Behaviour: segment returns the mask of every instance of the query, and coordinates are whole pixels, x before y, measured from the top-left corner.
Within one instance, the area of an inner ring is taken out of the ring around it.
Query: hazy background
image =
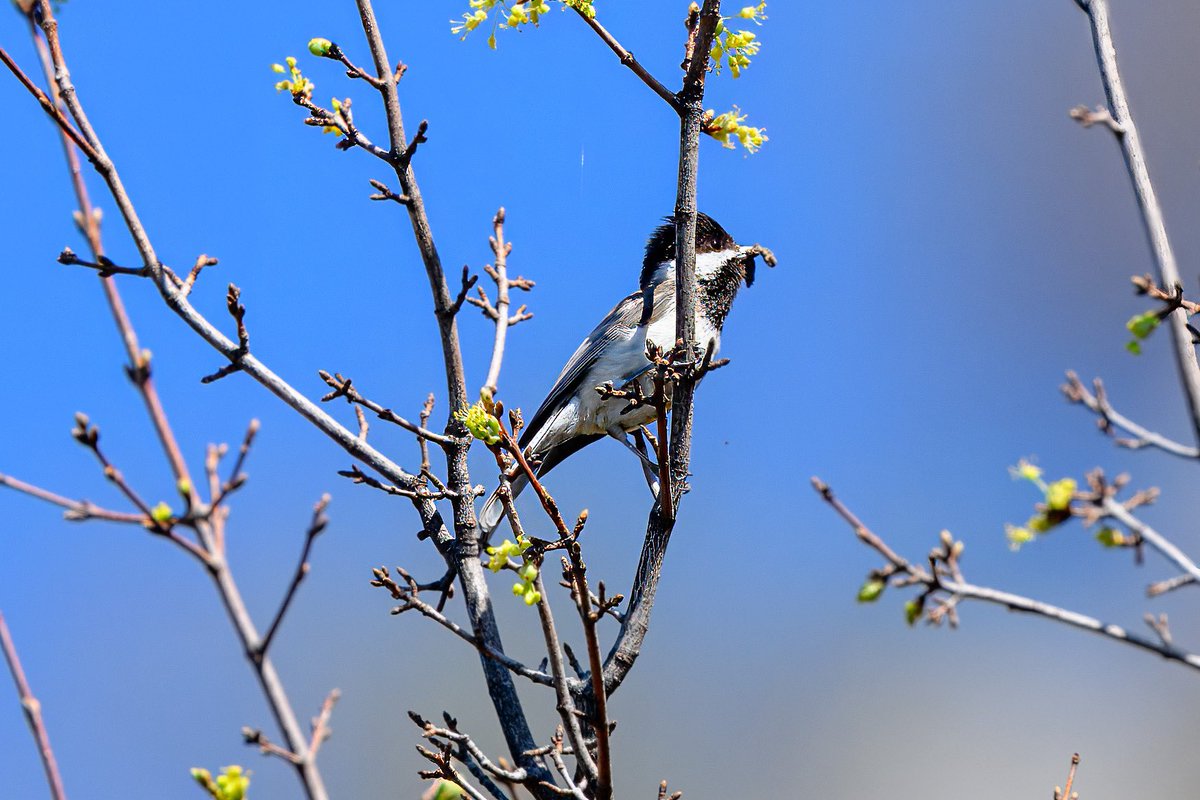
[[[993,608],[965,606],[961,631],[905,628],[899,591],[866,608],[853,601],[864,574],[879,562],[807,487],[817,473],[902,552],[920,558],[946,527],[965,540],[967,578],[1039,597],[1137,629],[1144,610],[1169,611],[1181,646],[1200,647],[1194,592],[1148,602],[1143,585],[1174,573],[1153,555],[1141,570],[1073,526],[1015,555],[1005,547],[1003,523],[1024,521],[1036,496],[1004,471],[1021,456],[1036,456],[1053,478],[1100,466],[1165,491],[1144,517],[1197,554],[1192,467],[1157,454],[1118,451],[1056,393],[1064,369],[1106,376],[1117,407],[1157,429],[1188,437],[1166,336],[1156,335],[1139,359],[1124,352],[1124,320],[1148,305],[1131,294],[1127,276],[1152,269],[1130,187],[1111,134],[1072,123],[1068,108],[1103,101],[1085,17],[1071,1],[771,3],[761,54],[741,80],[713,79],[709,106],[741,105],[772,140],[753,158],[702,141],[700,204],[740,239],[773,246],[781,264],[738,298],[723,345],[733,365],[706,381],[700,394],[692,492],[685,503],[643,657],[613,702],[620,796],[650,798],[663,777],[692,797],[1042,798],[1063,780],[1071,752],[1084,755],[1077,787],[1086,799],[1195,796],[1200,675],[1098,638]],[[368,64],[353,2],[113,3],[73,0],[62,8],[62,35],[78,89],[166,262],[185,270],[200,251],[221,257],[193,297],[225,330],[224,284],[241,285],[256,354],[312,397],[323,393],[316,369],[342,370],[375,399],[414,415],[429,389],[445,403],[430,300],[407,222],[395,207],[365,200],[383,165],[360,152],[339,153],[274,89],[270,63],[298,54],[322,101],[349,94],[364,132],[386,138],[371,92],[305,52],[308,38],[325,35]],[[674,202],[677,127],[671,115],[579,21],[555,11],[539,31],[501,32],[498,52],[487,50],[485,29],[462,43],[447,30],[464,3],[377,3],[392,57],[411,65],[401,89],[408,124],[431,120],[416,166],[446,268],[485,263],[491,214],[507,206],[513,271],[535,278],[534,321],[513,331],[501,396],[532,410],[579,339],[635,281],[644,238]],[[387,616],[391,600],[366,584],[373,564],[404,565],[423,577],[441,573],[409,505],[337,478],[350,459],[246,377],[199,385],[222,361],[162,306],[148,281],[121,283],[176,429],[197,472],[207,441],[237,441],[251,415],[264,424],[229,526],[231,560],[252,609],[265,626],[290,575],[313,500],[332,491],[331,523],[273,653],[299,715],[307,720],[332,686],[345,692],[320,760],[333,797],[414,798],[418,734],[403,712],[449,710],[487,747],[499,739],[474,652],[425,619]],[[254,770],[253,798],[298,797],[291,771],[240,744],[242,724],[275,730],[206,576],[184,554],[131,528],[63,523],[57,510],[13,493],[0,493],[0,599],[44,712],[73,797],[198,798],[186,770],[241,762]],[[54,263],[62,245],[82,249],[57,136],[34,102],[9,78],[1,79],[3,192],[0,336],[6,364],[0,402],[0,470],[69,494],[120,506],[87,453],[68,437],[73,411],[90,412],[115,463],[152,501],[174,497],[167,470],[122,368],[122,355],[93,276]],[[1176,0],[1114,2],[1116,44],[1188,288],[1196,289],[1200,202],[1200,5]],[[588,449],[552,477],[562,507],[592,509],[586,541],[593,576],[627,587],[649,504],[636,463],[611,442]],[[598,3],[604,23],[664,81],[677,81],[683,3]],[[13,690],[0,684],[0,762],[6,798],[44,797],[44,783]],[[534,615],[507,595],[507,578],[494,584],[508,650],[535,663],[540,659]],[[471,386],[484,380],[491,325],[468,307],[460,320]],[[31,72],[37,66],[22,19],[0,19],[0,42]],[[555,724],[552,694],[520,683],[539,738]],[[113,259],[134,264],[135,254],[94,179]],[[404,465],[416,465],[416,445],[376,423],[371,435]],[[478,458],[476,479],[492,482],[494,466]]]

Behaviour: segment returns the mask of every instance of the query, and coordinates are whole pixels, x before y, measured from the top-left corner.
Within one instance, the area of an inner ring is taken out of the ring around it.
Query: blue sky
[[[1185,463],[1117,450],[1056,393],[1064,369],[1104,376],[1120,409],[1180,438],[1187,423],[1163,336],[1138,359],[1124,352],[1124,320],[1143,308],[1126,279],[1152,268],[1118,150],[1104,130],[1079,130],[1066,110],[1102,100],[1085,19],[1072,1],[1019,1],[999,10],[966,3],[771,3],[760,56],[742,78],[710,81],[711,107],[740,106],[771,140],[751,158],[702,142],[699,204],[739,239],[772,246],[781,263],[738,297],[722,345],[733,364],[704,381],[698,408],[693,477],[643,659],[614,701],[618,787],[625,796],[651,796],[660,778],[698,799],[749,794],[849,797],[1039,796],[1061,781],[1071,752],[1082,752],[1085,797],[1185,796],[1200,776],[1185,744],[1195,725],[1194,674],[1099,640],[989,608],[965,607],[959,632],[905,628],[898,592],[864,608],[853,597],[874,560],[807,487],[817,473],[898,549],[919,558],[945,527],[967,542],[966,576],[1137,627],[1143,611],[1168,611],[1181,644],[1200,638],[1187,595],[1147,602],[1143,585],[1171,573],[1153,558],[1140,570],[1072,528],[1014,555],[1004,545],[1003,523],[1025,519],[1035,498],[1004,469],[1030,455],[1057,477],[1099,466],[1165,492],[1146,518],[1196,553]],[[272,85],[271,62],[299,55],[321,101],[350,94],[361,127],[382,139],[382,120],[366,90],[304,52],[311,36],[327,36],[367,63],[353,3],[180,4],[73,0],[62,9],[62,33],[76,85],[165,262],[186,267],[203,251],[222,259],[197,287],[194,302],[222,324],[225,282],[241,286],[256,353],[310,397],[323,393],[316,370],[342,371],[381,403],[415,414],[428,390],[443,394],[431,305],[407,223],[390,204],[370,204],[367,180],[386,176],[369,155],[337,152]],[[498,51],[448,33],[457,4],[377,3],[392,57],[409,64],[401,95],[409,126],[428,118],[429,138],[414,162],[446,267],[485,264],[491,215],[507,207],[513,271],[534,278],[533,321],[514,329],[501,384],[507,402],[533,409],[583,335],[635,282],[644,239],[674,203],[677,130],[672,116],[579,21],[555,12],[539,31],[501,34]],[[251,416],[264,424],[230,523],[231,562],[262,625],[289,577],[313,500],[332,492],[331,523],[274,653],[300,716],[307,719],[333,685],[344,691],[321,762],[335,797],[416,797],[417,735],[403,711],[451,712],[486,745],[498,742],[473,653],[423,620],[387,616],[388,600],[367,586],[370,567],[387,563],[432,576],[439,566],[409,507],[337,478],[348,457],[243,376],[200,386],[221,361],[164,309],[148,282],[121,284],[177,431],[196,471],[208,441],[237,441]],[[125,528],[67,525],[51,507],[0,493],[0,600],[45,710],[69,789],[79,796],[188,797],[187,768],[241,762],[253,768],[255,798],[295,797],[293,776],[240,744],[241,725],[268,726],[268,716],[205,576],[178,552]],[[94,278],[53,261],[64,244],[82,251],[56,135],[14,80],[0,80],[0,152],[6,179],[0,330],[8,366],[0,406],[0,471],[99,503],[120,503],[69,432],[74,411],[91,413],[119,467],[151,498],[171,498],[171,483],[131,387]],[[1117,45],[1185,279],[1194,288],[1200,244],[1197,146],[1200,9],[1164,0],[1115,7]],[[632,573],[648,506],[638,467],[619,446],[599,443],[556,471],[552,487],[565,509],[588,507],[591,573],[622,587]],[[683,3],[598,4],[603,21],[664,82],[677,81]],[[0,765],[12,797],[39,797],[43,785],[15,698],[0,687]],[[537,662],[536,628],[499,583],[497,595],[509,649]],[[470,310],[461,318],[470,384],[483,382],[490,324]],[[0,20],[0,43],[31,72],[36,64],[21,18]],[[132,264],[135,253],[94,180],[111,257]],[[376,425],[377,444],[413,466],[416,446]],[[550,734],[553,699],[526,691],[537,729]],[[477,480],[490,482],[494,468],[477,459]]]

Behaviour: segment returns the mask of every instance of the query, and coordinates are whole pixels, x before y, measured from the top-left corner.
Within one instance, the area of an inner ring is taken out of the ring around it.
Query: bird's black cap
[[[655,230],[647,242],[641,277],[641,287],[645,288],[656,268],[663,263],[675,260],[675,216],[664,217],[664,223]],[[714,253],[737,248],[735,241],[713,218],[703,213],[698,213],[696,227],[696,254]]]

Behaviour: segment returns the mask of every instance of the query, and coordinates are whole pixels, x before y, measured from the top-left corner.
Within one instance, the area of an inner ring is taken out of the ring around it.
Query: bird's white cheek
[[[713,253],[708,253],[698,254],[696,258],[696,274],[702,278],[710,277],[718,273],[729,259],[737,255],[737,250],[731,251],[724,251]]]

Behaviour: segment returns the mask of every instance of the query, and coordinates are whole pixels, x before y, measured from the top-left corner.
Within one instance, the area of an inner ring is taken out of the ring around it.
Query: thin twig
[[[565,576],[573,583],[573,593],[584,631],[588,656],[594,714],[592,725],[596,742],[596,763],[595,794],[596,800],[610,800],[613,794],[612,760],[610,746],[610,732],[607,708],[607,693],[604,686],[604,676],[597,632],[597,622],[602,615],[605,602],[603,583],[599,583],[601,599],[597,612],[591,610],[591,596],[586,577],[586,568],[578,541],[573,541],[567,548],[569,559],[569,571],[564,568]]]
[[[315,504],[311,521],[306,533],[299,563],[278,610],[257,648],[260,657],[268,652],[271,643],[300,585],[310,570],[309,556],[316,537],[324,530],[329,522],[325,512],[331,497],[326,494]]]
[[[1068,776],[1065,785],[1062,789],[1056,788],[1054,794],[1054,800],[1074,800],[1078,795],[1072,791],[1077,769],[1080,762],[1080,757],[1078,753],[1072,755]]]
[[[55,800],[65,800],[66,796],[54,753],[49,740],[49,736],[42,716],[40,703],[33,694],[25,675],[3,613],[0,611],[0,647],[3,651],[18,692],[19,700],[39,752],[39,756],[42,762],[51,796]]]
[[[94,519],[123,523],[146,525],[149,520],[145,515],[111,510],[99,507],[86,500],[73,500],[19,480],[7,475],[0,474],[0,485],[53,504],[65,509],[64,518],[71,521],[83,521]]]
[[[1116,438],[1117,444],[1130,449],[1150,447],[1187,459],[1200,459],[1200,448],[1179,443],[1150,430],[1119,413],[1110,405],[1102,382],[1097,378],[1094,382],[1094,394],[1086,388],[1075,372],[1069,370],[1066,374],[1067,383],[1060,387],[1069,401],[1081,404],[1097,415],[1100,430],[1112,434],[1114,427],[1127,432],[1132,438]]]
[[[309,757],[314,760],[322,744],[331,734],[329,723],[333,709],[341,696],[341,691],[335,688],[327,696],[317,717],[312,722],[312,734],[309,746]]]
[[[858,538],[886,559],[892,569],[890,574],[901,574],[905,576],[905,585],[921,585],[925,594],[943,592],[951,596],[1003,606],[1009,610],[1030,613],[1148,651],[1196,670],[1200,670],[1200,656],[1128,631],[1121,627],[1086,615],[1026,597],[986,587],[979,586],[931,572],[906,560],[894,552],[882,539],[863,524],[833,493],[829,486],[814,477],[811,482],[818,493],[854,531]]]
[[[495,334],[490,364],[484,387],[494,394],[498,391],[499,375],[504,355],[507,332],[511,324],[528,319],[533,315],[524,313],[524,306],[511,320],[508,313],[510,302],[509,294],[510,286],[528,289],[532,287],[532,282],[519,279],[510,283],[507,272],[507,258],[512,250],[512,244],[504,240],[505,209],[500,207],[493,220],[494,235],[489,240],[494,256],[494,266],[487,270],[497,286],[497,299],[494,309]],[[476,303],[473,297],[468,299]]]
[[[1200,580],[1200,567],[1176,545],[1159,532],[1133,515],[1125,505],[1111,497],[1104,497],[1101,508],[1105,514],[1126,526],[1165,558],[1194,580]]]
[[[627,67],[636,75],[656,94],[665,101],[678,113],[682,114],[683,110],[679,98],[654,77],[633,55],[621,45],[619,41],[593,17],[575,7],[578,15],[601,39],[618,57],[622,64]]]
[[[569,686],[562,655],[562,649],[545,589],[541,568],[533,584],[540,597],[537,606],[557,698],[557,709],[578,762],[590,780],[596,781],[599,775],[599,766],[585,746],[576,708]]]
[[[374,586],[385,588],[391,592],[394,599],[401,600],[403,604],[392,609],[393,614],[401,614],[409,610],[415,610],[447,629],[476,649],[481,655],[502,665],[513,673],[526,678],[535,683],[553,687],[555,679],[543,672],[529,668],[520,662],[491,647],[450,619],[429,604],[419,599],[414,591],[415,582],[411,582],[408,588],[402,587],[389,577],[387,568],[378,568],[373,571],[375,578],[370,582]],[[398,570],[403,578],[408,575],[404,571]]]

